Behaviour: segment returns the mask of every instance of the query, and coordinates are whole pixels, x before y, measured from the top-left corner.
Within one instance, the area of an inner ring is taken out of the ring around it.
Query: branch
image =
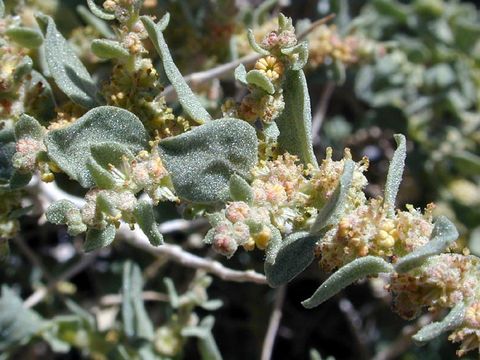
[[[142,294],[142,299],[145,301],[149,301],[168,302],[170,297],[166,294],[160,293],[153,291],[143,291]],[[110,295],[105,295],[100,298],[100,305],[105,306],[117,305],[122,304],[123,298],[121,294],[108,294]]]
[[[323,89],[318,103],[315,109],[312,121],[312,132],[315,143],[319,141],[320,137],[320,130],[327,111],[330,100],[335,88],[335,82],[330,81],[325,84]]]
[[[270,319],[269,324],[262,348],[261,360],[270,360],[272,356],[275,340],[280,323],[282,315],[282,308],[284,303],[286,292],[286,284],[277,289],[272,313]]]

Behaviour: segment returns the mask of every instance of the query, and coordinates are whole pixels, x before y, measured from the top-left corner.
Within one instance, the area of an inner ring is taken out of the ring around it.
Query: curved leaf
[[[51,204],[48,208],[46,212],[46,217],[49,222],[54,224],[61,225],[67,225],[69,234],[74,236],[86,231],[87,229],[86,225],[82,221],[81,213],[79,209],[70,201],[66,200],[60,200]]]
[[[384,203],[386,204],[388,213],[391,216],[393,216],[395,211],[395,202],[402,178],[405,163],[406,153],[406,141],[405,136],[397,133],[394,137],[397,143],[397,148],[391,160],[386,181],[385,188]]]
[[[149,36],[162,60],[164,70],[167,76],[177,93],[179,101],[185,111],[192,119],[201,124],[212,120],[210,114],[205,110],[196,96],[192,91],[185,81],[182,75],[176,66],[172,58],[167,44],[166,43],[162,32],[168,22],[168,13],[156,25],[148,16],[141,16],[141,19],[147,31]]]
[[[72,178],[76,180],[84,187],[89,188],[95,184],[87,166],[87,162],[91,154],[90,146],[103,142],[117,143],[124,146],[134,154],[146,148],[148,143],[148,135],[140,120],[133,114],[124,109],[108,106],[102,106],[91,110],[71,125],[61,129],[50,131],[45,139],[49,157],[66,173]]]
[[[330,226],[337,224],[343,214],[349,189],[352,181],[355,164],[352,160],[345,160],[344,169],[338,185],[334,193],[318,214],[310,230],[310,233],[315,234]]]
[[[229,183],[229,190],[232,200],[237,201],[243,201],[247,203],[251,203],[254,197],[253,190],[246,180],[237,174],[233,174],[230,178]]]
[[[143,200],[138,202],[135,208],[134,213],[135,219],[140,227],[144,233],[148,238],[150,242],[153,246],[158,246],[163,244],[163,236],[159,231],[155,219],[152,204],[147,201]]]
[[[285,238],[281,247],[275,256],[274,263],[270,263],[272,259],[265,263],[265,273],[269,285],[273,287],[278,287],[290,281],[311,264],[314,259],[314,251],[319,235],[311,235],[306,232],[299,232],[290,235]]]
[[[434,322],[429,324],[425,326],[414,335],[413,334],[412,338],[417,344],[422,345],[429,341],[433,340],[435,338],[445,332],[456,329],[458,327],[462,324],[465,314],[465,306],[463,302],[458,303],[441,322]]]
[[[405,256],[399,259],[395,267],[395,270],[400,273],[408,272],[410,270],[423,264],[423,262],[431,256],[436,255],[442,252],[458,238],[459,234],[454,224],[444,216],[440,216],[436,221],[429,242]]]
[[[178,196],[187,200],[198,203],[210,203],[220,201],[225,201],[229,199],[229,187],[230,177],[235,173],[245,178],[257,161],[257,139],[254,128],[244,121],[231,118],[227,118],[213,121],[180,135],[160,141],[159,147],[167,168],[170,173],[174,187]]]
[[[242,84],[246,86],[248,85],[247,80],[246,78],[247,74],[245,67],[243,64],[239,64],[235,69],[234,74],[235,79],[241,83]]]
[[[91,49],[94,54],[98,57],[104,59],[109,59],[120,58],[129,56],[129,52],[117,41],[110,40],[104,39],[94,39],[91,44]]]
[[[282,113],[276,120],[280,133],[278,140],[279,145],[282,150],[287,151],[292,154],[297,155],[304,164],[311,164],[316,167],[318,166],[313,150],[311,128],[312,124],[310,102],[305,76],[302,70],[297,71],[287,71],[284,86],[284,90],[285,108]]]
[[[269,94],[274,94],[275,90],[274,86],[270,79],[266,76],[264,72],[257,70],[251,70],[247,73],[246,78],[246,80],[248,84],[256,86]]]
[[[52,76],[59,88],[74,102],[87,108],[91,108],[99,105],[96,98],[97,92],[97,88],[93,80],[85,67],[81,62],[75,53],[70,47],[65,39],[57,29],[52,18],[45,15],[37,15],[37,19],[45,35],[45,56],[47,65]]]
[[[291,70],[301,70],[306,64],[308,60],[308,42],[304,41],[294,46],[289,48],[285,48],[281,50],[282,54],[287,55],[292,57],[297,54],[297,59],[294,61],[291,67]]]
[[[269,227],[271,231],[272,234],[270,239],[268,243],[268,246],[266,250],[266,255],[265,259],[266,263],[273,264],[274,264],[278,253],[280,251],[282,244],[282,236],[280,232],[275,226],[271,225]]]
[[[5,31],[5,34],[12,40],[21,46],[32,49],[41,46],[43,42],[43,38],[41,33],[34,29],[26,27],[12,27]]]
[[[104,229],[94,229],[92,228],[87,231],[85,242],[83,247],[85,252],[89,252],[95,250],[105,247],[111,244],[115,237],[116,229],[114,225],[109,225]]]
[[[97,5],[94,1],[95,0],[87,0],[87,4],[91,12],[96,16],[104,20],[113,20],[115,19],[115,15],[106,11]]]
[[[315,292],[310,298],[302,302],[302,305],[306,308],[312,308],[319,305],[338,293],[344,288],[358,280],[368,276],[384,272],[391,272],[394,270],[392,265],[388,263],[384,260],[378,257],[372,256],[366,256],[355,260],[342,267],[328,278]]]
[[[105,21],[92,14],[86,7],[82,5],[78,5],[75,9],[85,23],[91,26],[101,34],[104,38],[115,38],[115,34],[109,26]]]
[[[15,125],[15,138],[17,141],[22,138],[31,138],[38,141],[42,140],[46,131],[44,127],[42,127],[38,121],[34,118],[26,114],[21,114],[19,121]]]
[[[250,29],[248,29],[247,35],[249,43],[252,49],[259,54],[265,56],[270,54],[269,51],[264,49],[256,42],[254,34],[252,30]]]

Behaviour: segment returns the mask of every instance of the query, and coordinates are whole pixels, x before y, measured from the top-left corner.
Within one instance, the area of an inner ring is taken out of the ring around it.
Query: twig
[[[235,68],[241,64],[248,66],[253,64],[262,56],[256,53],[253,53],[225,64],[220,65],[208,70],[193,73],[185,76],[184,78],[187,83],[194,87],[198,86],[215,78],[221,78],[232,72]],[[317,27],[328,22],[334,18],[336,14],[331,14],[312,23],[308,28],[298,35],[297,39],[300,41],[304,39]],[[176,93],[172,85],[168,85],[164,90],[162,94],[165,97],[166,101],[173,101],[176,97]]]
[[[312,131],[314,142],[318,142],[320,138],[320,130],[327,111],[330,100],[335,88],[335,83],[330,81],[325,84],[321,94],[320,99],[315,109],[312,121]]]
[[[265,276],[252,270],[242,271],[234,270],[226,267],[219,262],[212,260],[200,257],[183,250],[180,246],[171,244],[164,244],[156,248],[150,244],[143,233],[137,229],[132,231],[127,226],[122,224],[117,233],[123,237],[131,245],[156,255],[166,256],[171,260],[187,267],[203,270],[216,276],[224,280],[238,282],[251,282],[259,284],[267,284]]]
[[[153,291],[143,291],[142,294],[142,299],[145,301],[151,301],[168,302],[170,297],[166,294]],[[108,294],[110,295],[105,295],[100,298],[100,305],[105,306],[117,305],[122,303],[123,299],[121,294]]]
[[[397,339],[392,342],[389,346],[377,353],[373,358],[373,360],[388,360],[397,358],[401,354],[405,352],[405,350],[409,348],[413,342],[411,338],[418,330],[424,326],[432,321],[434,314],[425,314],[418,319],[415,324],[411,324],[406,326],[402,329],[401,333]]]
[[[58,284],[64,281],[68,280],[84,270],[86,268],[95,260],[98,253],[98,251],[88,254],[83,256],[78,262],[68,269],[54,280],[49,282],[48,285],[37,290],[29,297],[25,301],[23,305],[27,308],[30,308],[36,305],[44,299],[51,291],[55,290]]]
[[[272,356],[273,352],[274,345],[277,333],[280,323],[282,315],[282,308],[284,303],[286,292],[286,284],[277,289],[275,300],[268,327],[266,335],[264,341],[262,349],[261,360],[270,360]]]

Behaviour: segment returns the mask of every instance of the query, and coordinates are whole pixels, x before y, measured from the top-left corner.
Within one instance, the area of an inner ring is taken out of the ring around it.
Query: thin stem
[[[168,302],[170,297],[166,294],[153,291],[143,291],[142,294],[142,299],[145,301]],[[110,295],[105,295],[100,298],[100,304],[103,306],[109,306],[122,304],[123,298],[121,294],[108,294]]]
[[[331,97],[335,89],[335,83],[330,81],[325,84],[323,89],[318,103],[315,109],[312,121],[312,132],[314,140],[314,143],[318,143],[320,139],[320,132],[328,107]]]
[[[285,298],[286,292],[286,284],[277,289],[276,293],[275,300],[268,327],[266,335],[264,341],[262,349],[261,360],[270,360],[272,357],[274,345],[278,330],[281,321],[282,315],[282,310]]]

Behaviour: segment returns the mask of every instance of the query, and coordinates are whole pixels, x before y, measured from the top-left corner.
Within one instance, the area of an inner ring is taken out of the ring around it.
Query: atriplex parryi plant
[[[3,51],[9,52],[7,77],[2,80],[2,99],[4,103],[0,133],[3,210],[0,229],[2,238],[13,237],[16,232],[20,191],[37,171],[43,181],[54,181],[54,172],[63,172],[88,190],[82,209],[67,200],[54,202],[45,213],[49,222],[67,225],[69,234],[76,235],[86,232],[85,250],[89,251],[109,245],[113,240],[120,221],[139,226],[154,246],[162,246],[163,240],[154,219],[154,207],[165,200],[181,203],[196,215],[207,217],[212,225],[204,240],[229,258],[239,248],[265,250],[265,274],[270,285],[276,287],[291,281],[317,258],[322,269],[333,273],[303,305],[307,308],[317,306],[356,280],[383,272],[394,299],[394,309],[405,318],[417,317],[424,306],[431,310],[452,309],[443,321],[427,325],[413,337],[421,344],[444,332],[452,330],[451,340],[462,343],[459,355],[479,347],[480,313],[478,257],[453,253],[457,232],[450,221],[442,217],[433,222],[429,206],[423,214],[412,206],[406,211],[395,210],[395,200],[402,176],[407,143],[402,135],[395,135],[398,147],[391,162],[383,198],[366,199],[363,190],[367,183],[363,173],[368,168],[368,160],[353,161],[347,148],[341,161],[333,161],[331,153],[318,165],[311,145],[311,108],[303,69],[308,57],[307,43],[297,41],[291,20],[280,14],[277,30],[270,32],[259,44],[249,32],[250,45],[262,57],[249,72],[241,65],[235,71],[236,80],[247,87],[249,92],[239,103],[227,101],[222,108],[225,117],[214,120],[189,88],[173,61],[162,33],[170,21],[168,13],[157,22],[146,16],[140,16],[141,1],[106,0],[101,8],[88,0],[89,8],[98,18],[115,23],[113,32],[89,13],[90,21],[98,26],[105,38],[94,40],[91,48],[94,54],[115,64],[109,81],[100,89],[48,16],[39,14],[36,18],[41,31],[21,26],[13,17],[4,17]],[[175,89],[186,117],[175,116],[160,95],[161,85],[148,50],[150,40],[161,59],[163,70]],[[54,114],[55,100],[44,76],[49,77],[70,100],[67,110]],[[39,60],[43,75],[33,69],[33,63],[21,48],[40,48]]]

